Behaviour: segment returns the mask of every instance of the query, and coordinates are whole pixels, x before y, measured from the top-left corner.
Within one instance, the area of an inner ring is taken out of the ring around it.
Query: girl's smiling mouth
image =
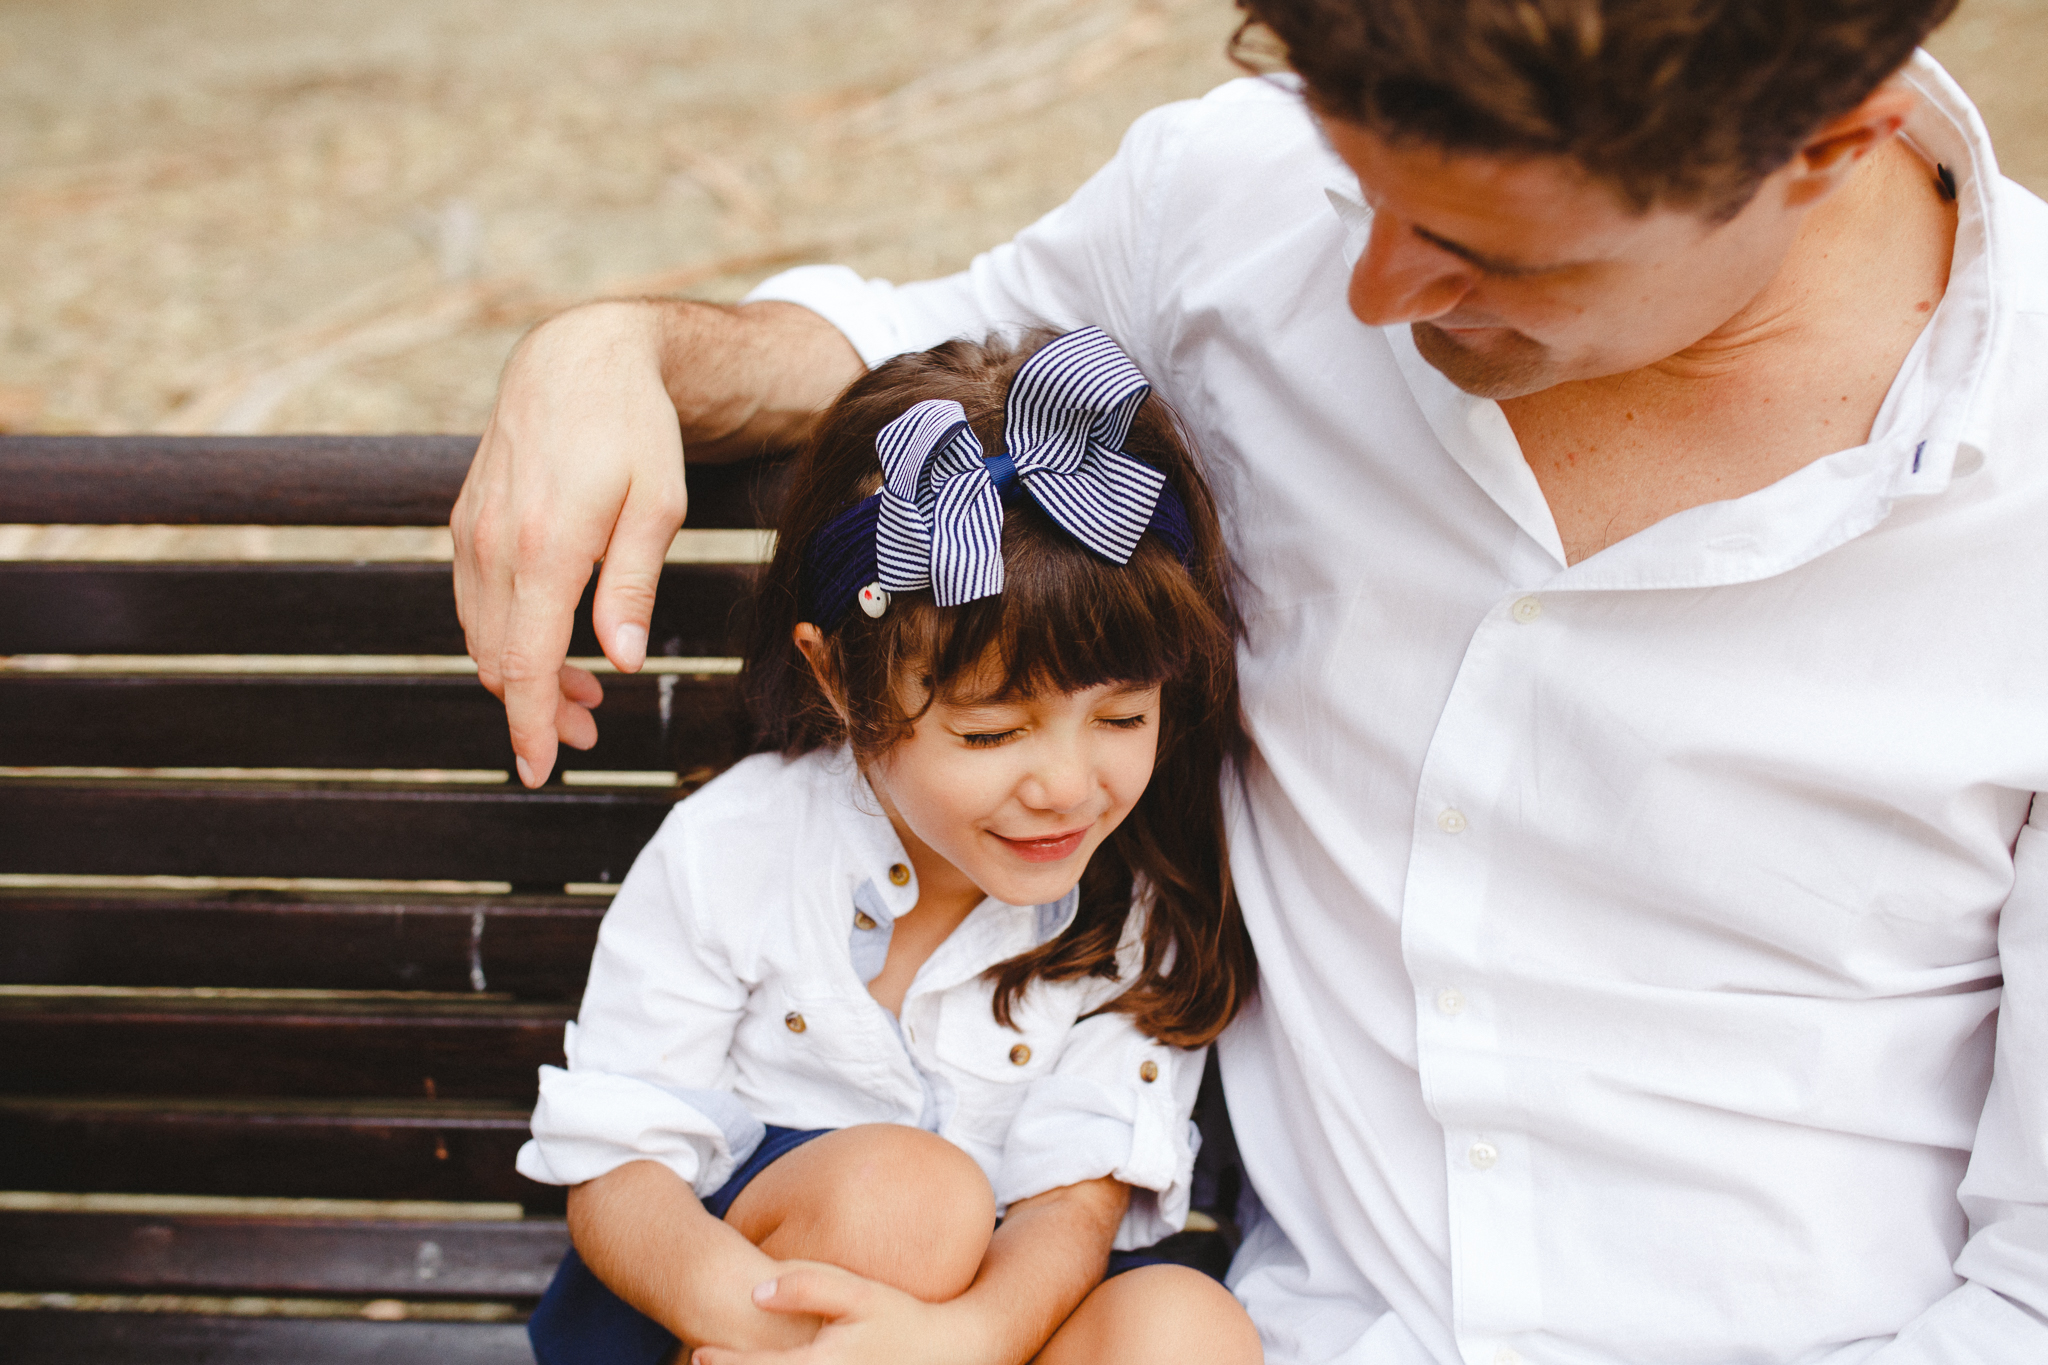
[[[1092,826],[1084,826],[1061,834],[1032,838],[1018,839],[990,833],[1016,855],[1028,862],[1056,862],[1071,856],[1078,848]]]

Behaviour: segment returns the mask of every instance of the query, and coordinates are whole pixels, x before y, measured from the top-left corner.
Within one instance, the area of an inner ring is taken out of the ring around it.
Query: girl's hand
[[[787,1262],[788,1270],[754,1289],[754,1304],[768,1312],[815,1316],[824,1322],[811,1344],[790,1350],[744,1351],[708,1346],[693,1351],[689,1365],[953,1365],[971,1357],[971,1346],[963,1340],[949,1305],[928,1303],[894,1288],[831,1265],[808,1262]]]

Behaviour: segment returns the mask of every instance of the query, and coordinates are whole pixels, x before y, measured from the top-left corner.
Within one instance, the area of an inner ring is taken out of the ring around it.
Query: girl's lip
[[[1012,851],[1027,862],[1056,862],[1071,856],[1078,848],[1088,831],[1088,825],[1062,834],[1028,839],[1019,839],[998,835],[994,835]]]

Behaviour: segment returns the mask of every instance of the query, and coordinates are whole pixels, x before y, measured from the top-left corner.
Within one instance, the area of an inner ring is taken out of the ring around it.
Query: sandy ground
[[[1111,153],[1123,128],[1146,107],[1200,93],[1234,74],[1221,52],[1236,17],[1227,0],[606,0],[358,0],[346,7],[295,0],[0,0],[0,431],[477,431],[505,352],[527,324],[590,294],[671,291],[728,299],[785,263],[828,258],[899,279],[949,271],[1058,202]],[[2048,180],[2048,0],[1970,0],[1934,46],[1983,104],[2009,173],[2042,192]]]

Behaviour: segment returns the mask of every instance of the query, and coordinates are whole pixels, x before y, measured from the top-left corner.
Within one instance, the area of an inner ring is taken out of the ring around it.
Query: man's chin
[[[1410,331],[1419,354],[1461,390],[1480,397],[1498,400],[1515,398],[1550,387],[1557,382],[1544,347],[1519,333],[1501,329],[1494,333],[1500,341],[1482,350],[1462,343],[1444,329],[1430,322],[1412,323]]]

